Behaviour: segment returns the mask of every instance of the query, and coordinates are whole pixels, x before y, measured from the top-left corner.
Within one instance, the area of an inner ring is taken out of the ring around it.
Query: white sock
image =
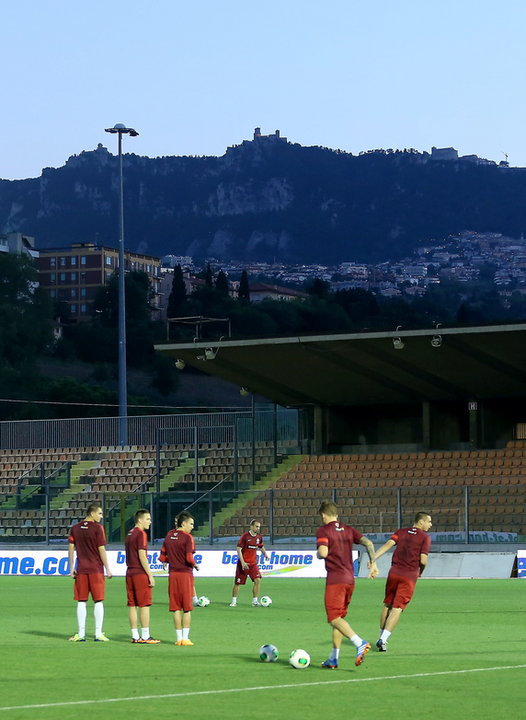
[[[392,632],[384,629],[381,634],[380,636],[380,640],[385,643],[389,638]]]
[[[95,631],[95,637],[99,637],[102,633],[103,622],[104,616],[104,606],[102,601],[94,604],[94,609]]]
[[[77,612],[78,632],[79,637],[85,637],[86,622],[87,610],[87,602],[77,602]]]
[[[362,638],[358,635],[354,634],[350,639],[353,644],[356,648],[360,647],[363,643],[364,642]]]
[[[142,631],[142,639],[147,640],[145,639],[149,639],[150,635],[150,632],[149,627],[143,627],[141,633]]]
[[[194,595],[192,601],[194,606],[197,605],[198,601],[198,596],[196,595]]]
[[[236,597],[232,597],[232,604],[235,605],[237,604],[237,599]]]
[[[135,628],[131,630],[132,635],[132,639],[138,640],[139,638],[139,633],[137,628]]]
[[[183,639],[183,631],[184,630],[176,629],[176,637],[177,641],[179,641]]]
[[[329,657],[330,660],[334,660],[337,661],[339,657],[340,649],[338,648],[333,648]]]
[[[258,601],[258,597],[253,597],[252,602],[254,604],[256,604]]]
[[[189,634],[190,628],[183,628],[182,631],[182,638],[183,640],[187,640],[189,638]]]

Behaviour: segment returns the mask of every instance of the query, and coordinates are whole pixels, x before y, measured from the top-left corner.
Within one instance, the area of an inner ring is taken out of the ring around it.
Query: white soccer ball
[[[199,607],[205,607],[209,605],[210,603],[210,601],[208,597],[203,595],[198,598],[198,603],[197,603]]]
[[[301,649],[297,649],[290,652],[289,662],[291,666],[297,669],[302,669],[307,668],[310,664],[310,655],[305,651]]]
[[[272,599],[269,597],[271,596],[262,596],[259,601],[260,605],[264,607],[269,607],[272,603]]]
[[[279,652],[276,646],[271,644],[267,644],[259,647],[259,657],[262,662],[276,662],[279,656]]]

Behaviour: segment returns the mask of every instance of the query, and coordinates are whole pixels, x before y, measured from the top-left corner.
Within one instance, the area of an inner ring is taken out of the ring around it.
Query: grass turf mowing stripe
[[[293,683],[277,685],[197,691],[163,694],[101,699],[95,699],[50,703],[7,706],[0,707],[0,711],[7,711],[28,709],[32,710],[46,708],[100,704],[144,700],[155,700],[214,695],[219,695],[257,691],[300,688],[316,686],[335,685],[376,681],[413,679],[417,678],[466,674],[471,673],[521,669],[526,668],[526,663],[517,665],[503,666],[442,671],[374,677],[357,678],[301,683]]]

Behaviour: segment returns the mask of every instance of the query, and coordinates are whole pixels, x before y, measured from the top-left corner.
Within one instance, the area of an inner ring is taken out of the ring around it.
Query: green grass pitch
[[[353,646],[343,644],[338,671],[324,670],[319,666],[330,650],[330,631],[324,619],[322,580],[263,579],[262,591],[274,599],[270,608],[250,608],[250,588],[241,588],[237,609],[229,608],[232,580],[196,578],[198,593],[210,596],[211,606],[193,611],[191,636],[194,647],[176,647],[172,616],[167,609],[166,578],[157,578],[150,631],[163,642],[156,646],[130,644],[123,577],[107,581],[105,631],[112,642],[94,644],[92,604],[88,606],[88,642],[79,644],[66,642],[76,629],[75,603],[72,598],[72,580],[61,577],[5,577],[0,577],[2,605],[2,672],[0,678],[0,720],[123,718],[227,718],[319,720],[323,717],[420,720],[425,719],[524,720],[526,716],[526,582],[522,580],[420,580],[412,603],[402,617],[385,654],[371,650],[362,666],[355,669]],[[359,579],[348,618],[355,630],[373,644],[377,639],[384,580]],[[288,653],[298,647],[311,654],[311,667],[296,671],[288,665]],[[277,664],[260,663],[257,649],[264,643],[276,644],[281,654]]]

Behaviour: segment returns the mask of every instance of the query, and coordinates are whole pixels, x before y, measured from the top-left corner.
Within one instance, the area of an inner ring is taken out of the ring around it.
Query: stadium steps
[[[17,509],[17,494],[15,493],[10,496],[7,500],[0,504],[0,509],[2,510]],[[21,489],[19,497],[21,503],[25,498],[32,494],[34,490],[34,486],[26,485]]]
[[[98,464],[99,460],[85,460],[77,462],[71,467],[70,476],[70,487],[61,492],[50,501],[50,509],[60,509],[67,505],[74,497],[85,490],[90,484],[92,479],[86,476],[86,471],[93,468]],[[88,482],[83,481],[88,479]]]
[[[254,491],[264,491],[271,487],[280,478],[283,473],[286,473],[305,459],[303,455],[286,456],[281,462],[266,473],[258,480],[254,484],[249,490],[247,490],[226,505],[213,516],[213,526],[215,532],[228,520],[244,508],[252,498]],[[210,523],[205,522],[199,530],[199,537],[206,537],[210,535]]]
[[[160,487],[161,492],[166,492],[176,488],[174,487],[183,481],[185,475],[193,471],[195,464],[195,460],[191,458],[190,459],[186,459],[179,465],[171,470],[161,478]],[[199,464],[203,464],[200,460]]]

